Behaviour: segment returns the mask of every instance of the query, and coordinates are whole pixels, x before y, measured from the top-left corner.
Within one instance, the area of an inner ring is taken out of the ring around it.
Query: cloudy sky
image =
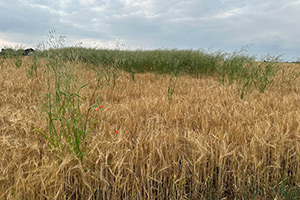
[[[34,47],[38,44],[47,40],[49,31],[56,30],[55,37],[66,36],[65,46],[72,46],[79,45],[95,48],[114,48],[117,44],[125,44],[127,49],[152,49],[165,48],[217,50],[229,52],[240,49],[247,46],[249,54],[255,54],[259,56],[264,54],[281,55],[287,60],[297,60],[300,56],[300,0],[166,0],[0,0],[0,48],[7,46],[15,47],[19,45],[26,47]]]

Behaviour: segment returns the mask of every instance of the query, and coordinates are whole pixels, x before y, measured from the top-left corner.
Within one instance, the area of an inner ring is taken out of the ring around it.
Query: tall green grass
[[[205,76],[217,76],[222,84],[231,84],[237,81],[241,86],[241,98],[244,98],[245,92],[248,88],[253,87],[263,93],[272,83],[275,76],[279,69],[280,57],[273,57],[268,55],[260,59],[267,62],[259,62],[258,58],[254,56],[249,56],[244,49],[232,53],[214,52],[206,52],[202,50],[152,50],[137,50],[133,51],[125,50],[89,49],[80,47],[70,47],[66,48],[52,49],[41,51],[39,55],[46,58],[59,57],[60,60],[77,62],[81,62],[95,66],[101,65],[110,68],[115,68],[129,72],[132,80],[135,80],[135,73],[144,73],[149,72],[157,74],[188,74],[198,78]]]
[[[68,47],[70,48],[52,49],[41,52],[40,55],[44,57],[51,57],[56,54],[63,60],[88,63],[86,64],[113,66],[128,72],[140,73],[151,72],[162,74],[170,74],[175,72],[192,74],[199,76],[202,74],[212,74],[216,71],[220,61],[223,61],[224,57],[222,53],[209,53],[198,50],[159,50],[145,51],[141,50],[129,51],[120,50],[90,49],[75,47]]]
[[[93,122],[93,119],[89,117],[92,109],[98,106],[98,104],[96,96],[102,82],[103,84],[101,73],[99,73],[97,69],[94,69],[97,79],[94,81],[90,81],[85,84],[78,86],[76,77],[73,73],[72,65],[69,65],[57,59],[49,59],[47,67],[48,79],[48,91],[46,94],[45,104],[45,109],[48,119],[48,131],[46,132],[36,129],[48,142],[48,146],[58,159],[59,161],[68,154],[75,156],[82,162],[84,157],[85,156],[89,157],[86,151],[86,147],[88,139],[88,135]],[[95,88],[92,95],[94,102],[90,102],[86,112],[82,106],[84,101],[80,95],[81,91],[87,86],[95,82],[97,86]]]

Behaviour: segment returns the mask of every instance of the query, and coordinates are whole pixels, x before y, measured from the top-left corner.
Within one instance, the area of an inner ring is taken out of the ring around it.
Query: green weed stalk
[[[33,63],[29,64],[29,65],[27,69],[27,77],[29,78],[35,76],[37,76],[37,72],[38,60],[37,56],[34,55],[33,59]]]
[[[77,90],[72,81],[72,74],[66,70],[66,66],[60,64],[56,61],[51,61],[50,65],[47,69],[53,73],[55,81],[55,91],[51,90],[50,77],[48,80],[48,93],[46,94],[47,102],[47,111],[46,111],[48,119],[48,134],[44,133],[38,129],[36,129],[48,142],[48,146],[59,159],[63,157],[68,153],[75,155],[82,163],[84,156],[89,157],[86,152],[87,136],[92,122],[89,119],[89,115],[92,108],[96,107],[90,103],[86,115],[82,114],[84,113],[80,105],[84,102],[80,95],[80,91],[93,82],[82,85]],[[97,83],[101,82],[98,78]],[[93,96],[96,93],[95,90]]]
[[[172,74],[169,80],[168,91],[167,89],[168,93],[168,101],[170,102],[172,101],[172,97],[175,90],[177,78],[178,78],[178,74],[176,73],[172,73]],[[175,77],[176,79],[175,81],[173,80]]]
[[[14,61],[16,68],[20,68],[22,65],[22,57],[18,55],[17,54],[14,58]]]
[[[2,70],[4,66],[4,63],[5,59],[4,58],[3,59],[1,55],[0,60],[0,65]]]

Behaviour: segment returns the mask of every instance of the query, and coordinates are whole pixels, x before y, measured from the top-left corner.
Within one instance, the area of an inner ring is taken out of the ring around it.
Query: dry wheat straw
[[[36,78],[27,78],[25,67],[17,68],[7,59],[0,73],[0,199],[87,199],[91,198],[106,199],[195,199],[200,198],[207,199],[224,198],[231,199],[240,196],[251,198],[251,186],[256,187],[257,196],[266,199],[277,196],[279,192],[272,189],[282,186],[293,187],[299,183],[300,171],[300,132],[299,79],[292,83],[288,81],[276,82],[263,94],[257,91],[249,92],[243,100],[240,99],[240,86],[235,84],[228,86],[221,86],[217,78],[207,77],[196,79],[189,76],[179,76],[176,83],[176,88],[170,103],[166,92],[169,84],[169,76],[161,76],[150,74],[135,74],[135,82],[131,81],[128,73],[120,72],[115,87],[104,87],[101,92],[101,100],[104,110],[95,114],[95,122],[92,129],[87,150],[90,158],[83,163],[74,156],[65,156],[60,163],[47,147],[45,139],[32,130],[36,127],[47,132],[47,121],[41,105],[47,91],[47,78],[45,72],[45,65],[41,62],[38,68]],[[95,78],[92,71],[80,64],[74,64],[74,73],[80,74],[79,83]],[[96,85],[90,84],[81,96],[86,100],[82,107],[88,108],[90,101],[94,101],[91,93]],[[286,186],[283,183],[283,173],[286,177]],[[296,68],[291,65],[287,71]],[[115,134],[116,128],[120,133]],[[26,60],[22,64],[32,61]]]

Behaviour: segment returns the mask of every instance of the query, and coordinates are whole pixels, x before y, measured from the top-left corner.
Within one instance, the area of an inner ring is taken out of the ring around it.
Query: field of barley
[[[0,199],[92,199],[96,200],[105,199],[300,199],[300,78],[300,64],[292,64],[261,62],[242,62],[234,57],[229,61],[216,59],[213,63],[210,57],[204,64],[214,66],[213,70],[201,68],[191,68],[183,72],[177,68],[171,73],[171,69],[160,66],[160,71],[154,69],[156,65],[145,59],[137,64],[120,57],[109,64],[104,61],[94,62],[92,53],[90,58],[80,57],[75,48],[72,55],[57,57],[65,52],[57,54],[42,52],[40,56],[12,57],[0,57]],[[176,63],[183,68],[194,61],[191,59]],[[107,60],[111,60],[113,54],[117,51],[107,55]],[[143,69],[132,68],[143,64]],[[181,56],[186,59],[185,52]]]

